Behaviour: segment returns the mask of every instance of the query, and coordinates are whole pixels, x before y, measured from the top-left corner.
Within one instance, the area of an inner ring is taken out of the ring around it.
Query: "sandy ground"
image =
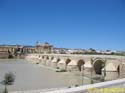
[[[25,60],[13,60],[15,59],[11,60],[6,59],[2,60],[1,58],[0,63],[0,81],[2,81],[5,73],[9,72],[13,72],[15,75],[15,79],[16,77],[14,84],[14,85],[8,87],[9,91],[13,91],[30,90],[42,89],[55,88],[60,88],[72,86],[77,85],[75,84],[80,85],[81,83],[81,77],[68,72],[62,72],[64,73],[56,72],[55,71],[45,68],[47,67],[42,67],[35,64],[32,64],[28,62]],[[85,78],[84,79],[84,83],[86,84],[90,83],[90,80],[89,80]],[[1,90],[5,87],[1,85],[0,86],[0,90]]]

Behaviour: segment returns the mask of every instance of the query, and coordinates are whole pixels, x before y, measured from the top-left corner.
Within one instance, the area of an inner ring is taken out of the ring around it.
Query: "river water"
[[[80,85],[81,83],[81,77],[73,75],[72,73],[66,72],[65,73],[57,72],[54,71],[46,68],[45,67],[41,67],[35,64],[30,64],[32,63],[25,61],[27,60],[15,59],[10,60],[8,59],[0,59],[0,83],[3,80],[5,73],[11,72],[14,73],[15,77],[15,80],[14,85],[10,86],[8,86],[9,91],[13,91],[30,90],[43,89],[56,88],[60,88],[72,86],[76,84]],[[0,90],[1,90],[5,87],[2,85],[0,85]],[[86,79],[85,82],[86,84],[90,82]]]

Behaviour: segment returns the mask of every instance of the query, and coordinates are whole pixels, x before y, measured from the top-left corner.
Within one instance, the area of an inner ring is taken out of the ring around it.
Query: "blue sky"
[[[52,44],[57,47],[74,48],[83,48],[88,49],[86,48],[104,49],[121,50],[125,50],[125,0],[0,0],[0,44],[15,44],[34,45],[36,41],[44,42],[48,42]]]

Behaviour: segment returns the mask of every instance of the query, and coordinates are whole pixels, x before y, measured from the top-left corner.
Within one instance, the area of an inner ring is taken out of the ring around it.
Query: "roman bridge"
[[[40,64],[50,67],[62,70],[78,73],[80,72],[80,74],[82,70],[84,70],[84,74],[89,75],[89,74],[96,75],[105,75],[105,74],[110,77],[107,78],[108,80],[112,79],[111,77],[113,77],[115,79],[119,77],[120,76],[124,77],[125,65],[125,57],[123,56],[107,55],[77,55],[71,54],[73,55],[69,54],[28,54],[26,57],[26,59],[33,63]]]

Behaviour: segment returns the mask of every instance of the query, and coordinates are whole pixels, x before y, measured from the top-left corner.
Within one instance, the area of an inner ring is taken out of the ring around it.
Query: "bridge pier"
[[[46,60],[46,66],[51,66],[52,57],[48,57],[50,58]]]
[[[57,57],[56,57],[52,60],[51,67],[56,68],[58,67],[58,62],[61,60]]]
[[[65,70],[71,72],[80,74],[82,70],[81,67],[82,66],[84,66],[84,75],[93,76],[97,75],[104,76],[105,80],[110,80],[119,78],[119,73],[123,73],[120,67],[120,72],[118,68],[121,63],[119,60],[121,59],[123,64],[124,62],[125,64],[125,57],[119,57],[121,58],[114,56],[106,56],[98,55],[98,56],[96,55],[92,56],[94,55],[89,56],[91,55],[68,55],[64,54],[66,55],[60,54],[30,54],[28,55],[27,55],[26,59],[30,60],[34,63],[38,63],[37,62],[40,64],[52,67],[53,68],[57,68],[63,70]]]

